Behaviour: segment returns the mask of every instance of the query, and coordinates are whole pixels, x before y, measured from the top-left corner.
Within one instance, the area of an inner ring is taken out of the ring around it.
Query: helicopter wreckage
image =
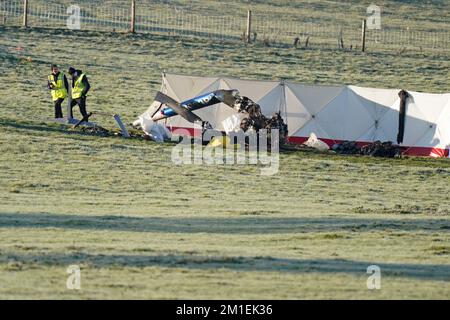
[[[262,112],[260,106],[249,98],[244,96],[240,96],[238,90],[217,90],[193,98],[182,102],[179,102],[162,92],[158,92],[155,98],[155,108],[152,114],[146,114],[133,123],[133,127],[141,129],[150,137],[156,141],[161,142],[170,137],[170,133],[167,128],[158,122],[178,115],[201,129],[201,137],[203,143],[207,143],[212,142],[212,137],[225,136],[235,136],[237,132],[245,134],[248,144],[248,138],[252,136],[257,136],[262,133],[269,138],[273,136],[272,132],[276,131],[279,142],[282,146],[287,140],[288,136],[288,129],[286,124],[280,114],[276,113],[270,118],[266,117]],[[223,121],[224,131],[220,131],[214,128],[209,122],[204,120],[194,113],[194,111],[215,105],[222,104],[233,109],[237,112],[229,118]]]

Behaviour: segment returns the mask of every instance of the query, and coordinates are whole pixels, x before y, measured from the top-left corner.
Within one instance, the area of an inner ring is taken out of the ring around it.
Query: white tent
[[[242,96],[247,96],[259,104],[267,117],[279,111],[288,125],[290,141],[302,143],[313,133],[330,145],[344,140],[357,141],[363,144],[378,140],[395,142],[397,138],[399,118],[400,99],[398,95],[400,89],[379,89],[350,86],[316,86],[276,81],[256,81],[227,78],[199,77],[170,74],[163,74],[161,91],[181,102],[202,94],[219,89],[237,89]],[[403,145],[409,147],[405,154],[440,157],[449,156],[450,142],[450,94],[429,94],[408,91],[411,96],[407,101],[406,121]],[[222,129],[222,121],[236,113],[233,109],[222,104],[194,111],[202,119],[208,121],[218,129]],[[168,128],[193,128],[193,124],[186,121],[178,116],[164,120]]]

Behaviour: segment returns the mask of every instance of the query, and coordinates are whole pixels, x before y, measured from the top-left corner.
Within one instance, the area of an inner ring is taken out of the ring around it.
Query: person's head
[[[72,67],[70,67],[68,71],[69,75],[71,75],[73,77],[75,75],[76,71],[76,69]]]
[[[57,73],[58,75],[59,70],[57,65],[55,64],[54,63],[51,67],[51,70],[52,74],[56,75]]]

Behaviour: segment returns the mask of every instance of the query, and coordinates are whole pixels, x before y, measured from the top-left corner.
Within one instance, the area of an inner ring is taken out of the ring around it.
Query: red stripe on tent
[[[450,149],[445,149],[429,147],[411,147],[405,146],[405,151],[402,153],[405,155],[415,156],[430,157],[440,158],[445,157],[449,157]],[[288,137],[288,141],[292,143],[301,144],[307,141],[309,139],[306,137]],[[318,138],[327,144],[331,148],[334,144],[343,142],[343,140],[324,139]],[[362,147],[367,145],[371,143],[366,141],[357,141],[358,147]]]
[[[423,147],[411,147],[406,150],[404,154],[408,155],[419,156],[431,157],[438,158],[449,157],[449,150],[439,148]]]
[[[405,151],[403,153],[404,155],[424,157],[433,157],[438,158],[449,157],[450,151],[449,149],[445,149],[429,147],[412,147],[404,146]],[[201,130],[199,129],[178,127],[172,127],[168,129],[177,134],[184,135],[186,132],[188,136],[201,137]],[[292,136],[287,139],[291,143],[298,144],[302,144],[308,140],[308,137],[298,137]],[[335,144],[344,142],[344,140],[325,139],[319,138],[319,139],[327,144],[331,148]],[[356,141],[358,147],[362,147],[367,145],[371,143],[366,141]]]
[[[405,151],[402,153],[405,155],[424,157],[433,157],[438,158],[449,157],[450,149],[445,149],[430,147],[412,147],[404,146]],[[288,140],[289,142],[297,144],[301,144],[307,141],[310,138],[304,137],[289,137]],[[343,140],[324,139],[320,138],[319,139],[327,144],[331,148],[334,144],[343,142]],[[362,147],[367,145],[371,143],[366,141],[356,141],[358,147]]]

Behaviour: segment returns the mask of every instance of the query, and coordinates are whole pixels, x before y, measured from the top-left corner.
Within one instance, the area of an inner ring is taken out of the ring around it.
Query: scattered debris
[[[363,155],[377,157],[393,158],[402,156],[402,147],[395,145],[390,141],[386,142],[376,141],[372,143],[366,145],[360,148],[355,141],[345,141],[341,143],[335,144],[332,148],[332,150],[339,154],[356,155]]]
[[[344,141],[344,142],[337,144],[333,145],[332,150],[340,154],[358,154],[360,153],[360,149],[354,141]]]
[[[316,149],[308,146],[304,144],[300,144],[288,142],[286,144],[282,145],[280,145],[280,151],[285,152],[313,152],[317,153],[322,152],[324,151],[319,151]]]
[[[327,151],[329,150],[329,146],[326,143],[319,139],[318,138],[315,133],[311,133],[310,137],[309,138],[304,144],[304,145],[317,150],[322,151]]]
[[[101,136],[105,137],[108,136],[113,136],[114,134],[114,133],[100,126],[96,126],[98,125],[91,127],[81,127],[81,131],[85,133],[98,135]]]
[[[360,153],[360,154],[365,155],[377,157],[385,157],[389,158],[400,157],[402,153],[402,149],[399,145],[394,145],[391,141],[386,142],[377,141],[375,142],[367,145],[361,148]]]
[[[147,139],[152,140],[156,142],[161,143],[171,138],[171,134],[169,130],[164,126],[156,122],[155,122],[147,113],[139,117],[138,121],[136,121],[132,126],[139,127],[145,134]]]
[[[115,114],[111,114],[98,111],[94,111],[89,113],[85,116],[73,126],[74,129],[78,127],[82,124],[84,123],[88,123],[88,121],[90,117],[95,115],[108,116],[112,116],[118,125],[121,131],[121,135],[126,138],[130,138],[130,135],[120,118],[119,115]]]

